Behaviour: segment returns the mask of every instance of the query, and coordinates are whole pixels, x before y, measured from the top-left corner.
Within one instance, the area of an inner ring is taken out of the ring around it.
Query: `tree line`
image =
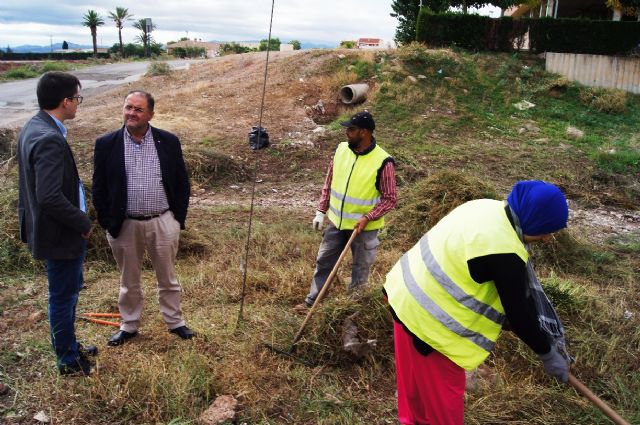
[[[451,8],[460,8],[465,15],[469,8],[479,8],[487,6],[494,6],[504,10],[517,5],[524,4],[534,7],[539,6],[543,0],[393,0],[391,16],[398,19],[398,24],[395,35],[395,41],[400,44],[409,43],[416,40],[416,25],[419,11],[421,6],[428,8],[435,13],[440,13],[445,12]],[[623,14],[632,16],[636,15],[640,17],[640,0],[606,0],[606,5],[611,8],[621,10]]]
[[[125,46],[122,40],[122,30],[127,21],[133,21],[132,26],[141,32],[136,36],[136,40],[142,43],[143,51],[145,55],[151,52],[159,54],[161,49],[160,44],[154,42],[151,33],[157,27],[154,25],[147,27],[146,19],[133,20],[134,15],[129,12],[128,8],[120,7],[116,7],[115,11],[108,11],[109,19],[113,21],[118,29],[119,41],[119,53],[123,58],[127,53],[132,54],[140,53],[138,48],[132,44],[127,45],[129,51],[125,50]],[[97,56],[97,28],[104,25],[106,21],[94,10],[90,9],[83,17],[82,25],[90,28],[92,39],[94,56]]]

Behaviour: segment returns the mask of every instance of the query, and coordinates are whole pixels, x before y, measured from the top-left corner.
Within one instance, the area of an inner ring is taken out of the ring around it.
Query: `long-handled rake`
[[[307,325],[310,319],[314,313],[330,287],[344,258],[349,250],[354,240],[358,233],[358,231],[354,230],[349,239],[326,281],[307,314],[303,322],[295,336],[289,349],[287,350],[279,349],[267,343],[263,343],[263,346],[279,354],[300,362],[306,365],[310,365],[309,363],[294,356],[293,355]]]
[[[623,418],[616,412],[605,402],[598,397],[592,392],[579,380],[572,374],[570,372],[569,377],[569,383],[579,392],[583,395],[593,404],[597,407],[610,419],[617,425],[631,425]]]

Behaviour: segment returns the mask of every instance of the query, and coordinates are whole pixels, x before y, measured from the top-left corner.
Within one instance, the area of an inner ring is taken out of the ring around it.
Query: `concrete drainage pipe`
[[[342,103],[347,104],[355,104],[363,102],[366,98],[369,87],[367,84],[350,84],[342,87],[340,91],[340,96]]]

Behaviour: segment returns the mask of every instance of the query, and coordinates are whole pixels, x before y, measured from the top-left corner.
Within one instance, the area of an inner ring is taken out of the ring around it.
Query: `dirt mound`
[[[184,152],[185,161],[189,172],[192,184],[196,184],[203,188],[210,188],[219,185],[223,183],[243,181],[248,180],[250,171],[246,164],[228,155],[220,153],[209,147],[205,147],[188,148]]]

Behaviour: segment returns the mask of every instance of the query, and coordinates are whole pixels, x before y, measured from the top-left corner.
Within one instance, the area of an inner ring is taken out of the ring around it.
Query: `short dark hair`
[[[51,110],[56,109],[65,98],[70,98],[76,95],[78,89],[81,85],[79,79],[75,76],[68,73],[57,71],[51,71],[43,74],[38,83],[37,88],[37,96],[39,107],[45,110]]]
[[[147,102],[147,106],[150,111],[154,111],[155,102],[154,97],[149,93],[145,91],[141,90],[132,90],[125,96],[125,100],[129,95],[134,94],[140,94],[146,97]]]

